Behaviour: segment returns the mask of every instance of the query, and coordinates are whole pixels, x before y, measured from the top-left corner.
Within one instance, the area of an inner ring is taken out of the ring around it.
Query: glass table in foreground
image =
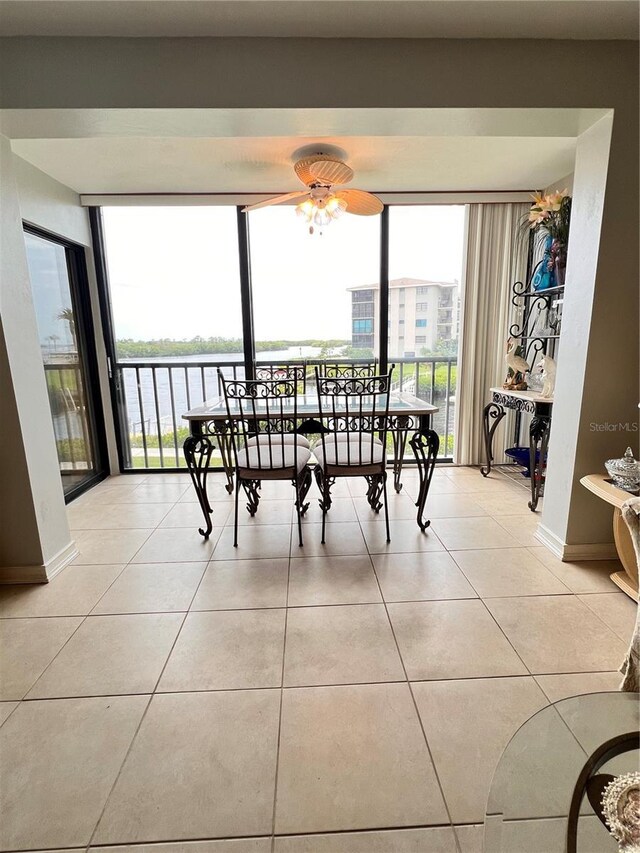
[[[521,726],[504,750],[493,776],[486,812],[484,834],[484,853],[594,853],[618,853],[618,844],[591,807],[583,782],[597,774],[608,774],[615,777],[639,770],[638,738],[640,709],[640,693],[603,692],[566,698],[542,709]],[[574,820],[569,819],[574,801]]]

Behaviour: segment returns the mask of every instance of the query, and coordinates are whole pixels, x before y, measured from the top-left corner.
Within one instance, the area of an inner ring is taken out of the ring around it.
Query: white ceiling
[[[288,137],[203,139],[167,138],[29,139],[14,141],[13,148],[18,155],[79,193],[273,193],[291,191],[301,186],[292,169],[291,153],[301,145],[317,141],[310,137]],[[347,152],[349,165],[356,171],[353,187],[374,191],[523,190],[541,187],[573,170],[575,139],[570,137],[538,138],[488,137],[325,137],[324,141],[338,146]]]
[[[511,38],[572,39],[638,39],[638,0],[260,0],[259,0],[0,0],[0,35],[69,36],[215,36],[312,37]]]
[[[275,193],[293,190],[301,186],[291,167],[296,149],[312,143],[335,145],[344,150],[348,162],[357,174],[352,186],[376,192],[531,190],[541,187],[573,171],[577,135],[603,114],[596,110],[439,110],[399,109],[302,110],[7,110],[0,112],[0,131],[11,138],[16,154],[81,194],[131,193]]]
[[[300,187],[292,168],[294,151],[311,143],[338,145],[357,174],[352,186],[376,192],[404,192],[527,190],[541,188],[573,171],[577,135],[600,118],[603,111],[589,110],[458,109],[448,110],[392,109],[313,110],[8,110],[0,112],[0,132],[10,137],[16,154],[69,187],[82,194],[205,193],[278,193]]]

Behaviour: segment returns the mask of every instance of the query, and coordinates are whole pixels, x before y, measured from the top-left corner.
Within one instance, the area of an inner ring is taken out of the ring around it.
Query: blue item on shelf
[[[537,264],[531,280],[533,291],[541,291],[556,286],[555,267],[554,259],[551,250],[553,240],[551,236],[545,238],[543,259]]]
[[[511,458],[526,469],[522,473],[523,476],[530,477],[530,469],[529,465],[530,459],[530,451],[529,447],[513,447],[505,450],[505,455]],[[536,451],[536,463],[539,463],[539,451]]]

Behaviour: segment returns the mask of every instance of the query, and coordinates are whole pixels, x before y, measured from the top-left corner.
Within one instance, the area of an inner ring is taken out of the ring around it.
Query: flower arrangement
[[[532,197],[534,202],[528,214],[527,221],[528,229],[537,234],[542,232],[566,247],[568,242],[571,207],[571,197],[566,189],[544,195],[535,193]]]
[[[542,260],[536,265],[532,280],[533,290],[541,290],[564,284],[567,256],[567,249],[572,200],[566,189],[545,194],[537,193],[532,195],[534,203],[527,214],[523,215],[518,227],[518,239],[528,246],[530,236],[534,234],[534,254],[542,253]]]

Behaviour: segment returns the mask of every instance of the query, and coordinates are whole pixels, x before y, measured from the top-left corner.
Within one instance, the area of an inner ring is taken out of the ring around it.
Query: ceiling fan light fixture
[[[314,200],[310,198],[296,205],[296,214],[308,223],[312,222],[316,207]]]
[[[326,209],[332,218],[335,219],[339,218],[347,209],[347,204],[345,200],[333,195],[326,201],[325,205]]]

